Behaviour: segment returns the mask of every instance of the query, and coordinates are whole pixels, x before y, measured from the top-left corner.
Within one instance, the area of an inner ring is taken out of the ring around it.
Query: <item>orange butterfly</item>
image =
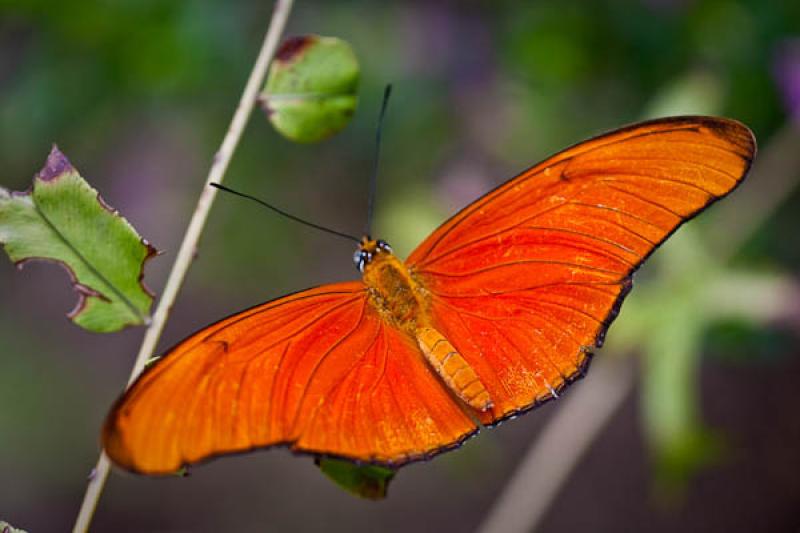
[[[102,441],[110,460],[127,470],[148,474],[164,474],[217,455],[287,444],[293,451],[396,466],[454,448],[478,431],[478,423],[490,426],[542,404],[585,373],[593,349],[599,347],[632,284],[632,274],[677,227],[735,188],[747,172],[757,149],[751,130],[736,121],[707,117],[677,117],[644,122],[578,144],[525,171],[463,209],[437,229],[403,263],[385,242],[364,237],[354,258],[363,280],[331,284],[282,297],[226,318],[190,336],[145,371],[115,404],[103,428]]]

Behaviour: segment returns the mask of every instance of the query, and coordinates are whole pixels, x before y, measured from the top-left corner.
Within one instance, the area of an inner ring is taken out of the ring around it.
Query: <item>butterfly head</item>
[[[358,270],[363,273],[365,266],[371,262],[375,258],[377,254],[382,253],[391,254],[392,250],[388,243],[382,240],[374,240],[369,236],[363,236],[358,248],[354,254],[353,259]]]

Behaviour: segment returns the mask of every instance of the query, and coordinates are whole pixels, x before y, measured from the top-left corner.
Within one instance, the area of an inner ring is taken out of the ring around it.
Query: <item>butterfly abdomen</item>
[[[489,410],[492,406],[492,402],[488,392],[474,370],[464,358],[440,332],[431,327],[420,327],[416,332],[417,341],[427,360],[449,387],[457,396],[470,406],[481,411]]]

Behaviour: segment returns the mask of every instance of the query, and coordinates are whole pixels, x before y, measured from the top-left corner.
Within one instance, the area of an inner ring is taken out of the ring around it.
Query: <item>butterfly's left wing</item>
[[[430,311],[436,325],[477,372],[495,404],[491,412],[480,414],[485,423],[495,422],[545,401],[583,373],[593,347],[599,346],[631,285],[631,274],[677,227],[735,188],[746,174],[756,150],[752,133],[739,122],[711,117],[679,117],[651,121],[624,128],[579,144],[535,166],[471,204],[442,225],[411,254],[406,264],[431,295]]]
[[[361,281],[322,286],[271,301],[223,320],[192,335],[151,366],[130,387],[110,412],[103,431],[103,446],[114,463],[129,470],[147,474],[164,474],[217,455],[286,444],[296,451],[388,464],[400,464],[456,446],[478,428],[459,408],[425,362],[418,348],[407,336],[385,322],[368,301],[366,288]]]

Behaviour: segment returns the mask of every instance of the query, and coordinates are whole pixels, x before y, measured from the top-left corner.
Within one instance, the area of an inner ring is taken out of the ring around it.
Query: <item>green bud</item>
[[[285,137],[296,142],[308,143],[320,141],[334,135],[348,124],[357,106],[357,89],[360,71],[354,52],[348,43],[337,38],[310,35],[287,39],[275,55],[265,87],[258,100],[275,129]]]

